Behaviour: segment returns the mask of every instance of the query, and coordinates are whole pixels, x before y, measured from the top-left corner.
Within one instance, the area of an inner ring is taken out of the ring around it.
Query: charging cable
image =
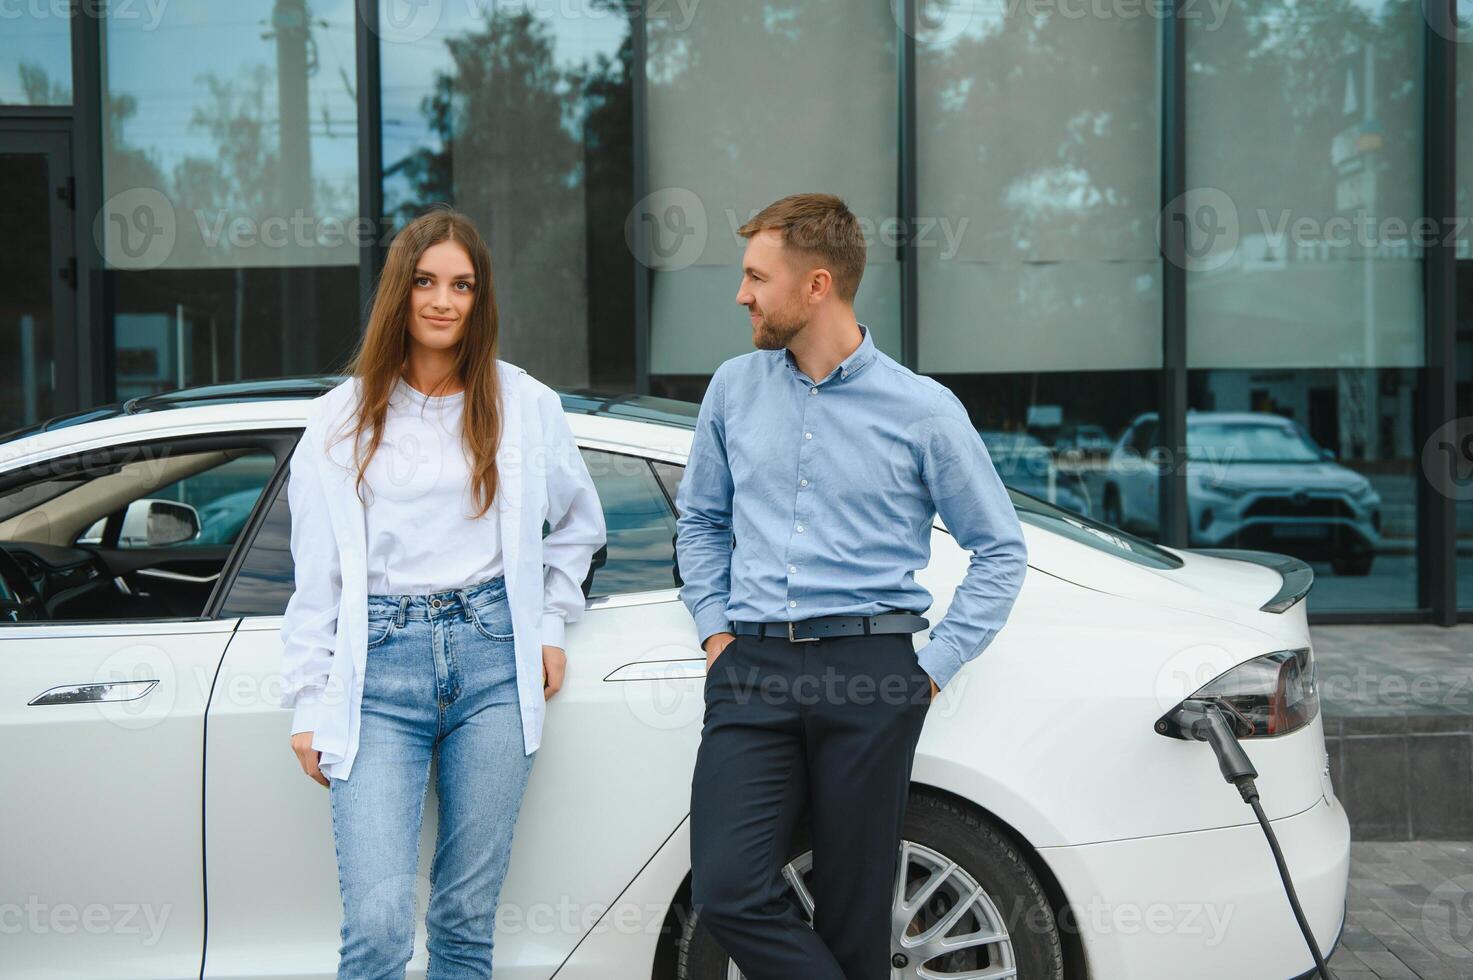
[[[1334,980],[1326,964],[1299,902],[1279,844],[1259,800],[1259,794],[1254,781],[1258,773],[1237,740],[1234,730],[1217,701],[1192,698],[1182,702],[1166,717],[1188,738],[1208,743],[1214,752],[1224,779],[1237,787],[1244,801],[1252,807],[1271,848],[1287,897],[1323,980]]]

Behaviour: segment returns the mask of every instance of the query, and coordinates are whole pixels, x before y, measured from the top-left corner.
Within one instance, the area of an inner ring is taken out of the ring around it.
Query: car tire
[[[1367,553],[1332,558],[1331,565],[1333,573],[1338,576],[1365,576],[1369,574],[1374,562],[1374,553]]]
[[[984,916],[993,920],[987,924],[1005,936],[1001,941],[969,947],[924,961],[930,976],[969,975],[970,971],[1011,963],[1017,976],[1035,980],[1063,980],[1064,960],[1058,923],[1042,886],[1023,851],[992,822],[967,805],[939,796],[912,792],[903,828],[901,851],[906,857],[907,895],[913,895],[921,884],[930,880],[929,868],[953,860],[958,868],[938,884],[937,895],[919,909],[906,930],[912,936],[955,906],[954,896],[976,884],[984,886],[982,896],[945,934],[954,938],[979,929]],[[698,910],[687,916],[678,949],[677,977],[681,980],[733,980],[741,975],[711,933],[700,925]],[[807,827],[801,827],[790,853],[790,864],[806,875],[811,856]],[[914,976],[919,965],[912,959],[900,976]]]

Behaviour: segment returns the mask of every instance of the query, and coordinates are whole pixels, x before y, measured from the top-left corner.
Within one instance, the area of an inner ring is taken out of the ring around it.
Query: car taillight
[[[1234,715],[1240,738],[1269,737],[1287,734],[1305,726],[1316,716],[1319,707],[1310,648],[1277,651],[1254,659],[1229,670],[1198,690],[1192,697],[1216,700]]]

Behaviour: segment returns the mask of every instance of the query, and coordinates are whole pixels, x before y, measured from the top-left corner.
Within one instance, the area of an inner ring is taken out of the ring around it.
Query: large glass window
[[[0,6],[0,105],[57,106],[70,105],[72,100],[69,3],[27,2]],[[138,16],[148,16],[141,9]]]
[[[1422,50],[1426,28],[1417,2],[1381,0],[1337,7],[1331,17],[1317,5],[1251,0],[1232,5],[1216,23],[1187,22],[1187,184],[1186,223],[1189,389],[1187,472],[1192,545],[1263,548],[1310,559],[1320,576],[1312,601],[1314,610],[1411,608],[1416,604],[1416,491],[1419,450],[1412,437],[1423,366],[1422,209]]]
[[[735,231],[765,205],[794,192],[823,191],[841,195],[867,231],[867,264],[855,303],[856,312],[882,350],[899,357],[900,341],[896,211],[898,118],[896,28],[890,4],[836,0],[702,3],[685,19],[676,14],[648,19],[648,195],[632,216],[648,239],[646,260],[652,265],[650,370],[655,393],[698,398],[698,389],[722,361],[753,350],[750,324],[735,300],[741,277],[740,261],[746,242]]]
[[[385,0],[380,9],[385,209],[401,225],[431,202],[448,201],[473,218],[489,246],[495,275],[502,355],[550,384],[632,390],[634,382],[633,256],[624,239],[624,222],[633,202],[632,143],[631,22],[640,12],[620,4],[475,3],[414,6]]]
[[[1162,356],[1160,264],[1154,228],[1159,205],[1158,20],[1144,16],[1038,16],[1008,5],[964,4],[921,26],[917,39],[919,369],[948,385],[967,406],[1005,483],[1079,513],[1119,518],[1121,498],[1139,481],[1116,474],[1111,454],[1122,433],[1138,415],[1154,408]],[[1125,502],[1143,532],[1158,530],[1156,493]]]
[[[1452,425],[1434,435],[1435,445],[1430,448],[1437,457],[1428,467],[1434,491],[1452,494],[1456,502],[1457,522],[1457,595],[1459,608],[1473,611],[1473,229],[1473,145],[1473,42],[1473,16],[1473,9],[1462,3],[1457,9],[1464,13],[1462,43],[1456,45],[1457,71],[1456,121],[1456,209],[1458,217],[1456,254],[1457,282],[1455,351],[1456,419]],[[1451,469],[1437,470],[1439,463]]]
[[[304,0],[242,0],[226,4],[186,0],[163,7],[157,23],[109,10],[104,27],[104,209],[95,227],[110,276],[116,389],[119,399],[199,383],[321,371],[339,365],[358,335],[358,184],[353,6],[309,8]]]

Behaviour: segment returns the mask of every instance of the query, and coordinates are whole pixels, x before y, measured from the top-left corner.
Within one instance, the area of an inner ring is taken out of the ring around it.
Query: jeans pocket
[[[471,604],[469,608],[471,621],[478,632],[486,638],[496,642],[512,642],[515,638],[510,608],[506,595],[502,595],[492,600]]]
[[[367,627],[367,638],[366,649],[372,649],[381,644],[395,630],[396,617],[391,613],[371,613],[368,618]]]

